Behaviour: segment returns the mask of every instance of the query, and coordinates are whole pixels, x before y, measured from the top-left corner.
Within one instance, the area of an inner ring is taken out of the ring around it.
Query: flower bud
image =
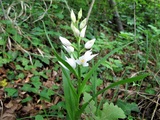
[[[95,41],[95,39],[93,39],[85,43],[85,47],[86,49],[90,49],[93,45]]]
[[[71,10],[71,19],[74,24],[76,21],[76,17],[73,10]]]
[[[60,36],[59,38],[61,41],[63,45],[67,46],[71,46],[71,43],[69,42],[70,41],[65,38]]]
[[[69,53],[70,53],[74,52],[74,48],[71,46],[63,46],[65,50]]]
[[[87,26],[86,26],[81,30],[80,37],[84,38],[85,36],[85,34]]]
[[[73,23],[71,23],[71,28],[73,32],[76,37],[79,37],[80,33],[80,31],[75,27]]]
[[[80,20],[82,16],[82,7],[78,13],[78,19]]]
[[[87,19],[85,18],[80,24],[80,29],[83,29],[86,25]]]

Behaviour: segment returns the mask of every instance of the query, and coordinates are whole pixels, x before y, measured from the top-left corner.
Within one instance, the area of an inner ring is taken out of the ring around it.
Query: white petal
[[[78,58],[80,59],[76,60],[76,63],[85,67],[89,65],[87,62],[89,61],[97,55],[97,54],[90,55],[93,53],[91,52],[93,51],[89,50],[85,52],[85,54]]]
[[[76,68],[76,62],[74,58],[67,58],[66,56],[66,62],[68,62],[68,63],[71,67]]]
[[[73,32],[76,37],[79,37],[80,32],[73,24],[72,22],[71,24],[71,28]]]
[[[67,47],[63,46],[65,50],[69,53],[70,53],[74,52],[74,48],[71,46],[65,46]]]
[[[93,39],[91,40],[87,42],[86,41],[85,47],[86,49],[90,49],[93,45],[95,41],[95,39]]]
[[[82,65],[85,67],[89,66],[89,65],[87,62]]]
[[[79,65],[81,65],[81,62],[78,60],[76,60],[76,63]]]
[[[74,22],[76,22],[76,17],[73,10],[71,10],[71,18],[72,22],[76,23]]]
[[[99,54],[95,54],[91,55],[90,57],[88,57],[87,61],[89,61],[94,58],[94,57],[98,55]]]
[[[71,43],[69,42],[70,41],[65,38],[60,36],[59,38],[61,41],[63,45],[67,46],[71,46]]]
[[[91,55],[92,54],[91,50],[89,50],[85,52],[84,57],[86,61],[90,61],[90,60],[94,58],[92,57],[94,57],[99,54],[95,54]]]
[[[84,56],[89,56],[93,53],[91,52],[93,51],[89,50],[85,52]]]
[[[76,63],[85,67],[89,65],[85,59],[84,55],[82,56],[77,60],[76,59]]]
[[[84,55],[80,57],[78,58],[80,59],[76,60],[77,64],[81,65],[85,63],[86,63],[85,56]]]
[[[80,37],[84,38],[87,26],[86,26],[81,30]]]
[[[87,19],[85,18],[80,24],[80,29],[83,29],[86,25]]]

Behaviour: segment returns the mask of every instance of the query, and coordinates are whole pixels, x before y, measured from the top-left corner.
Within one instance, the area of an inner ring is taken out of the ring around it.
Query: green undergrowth
[[[160,64],[160,30],[157,13],[159,6],[158,1],[155,6],[152,1],[150,5],[149,3],[136,0],[137,8],[137,18],[136,35],[134,32],[134,23],[133,19],[134,15],[129,14],[133,9],[133,5],[131,1],[124,2],[120,0],[117,0],[120,14],[125,27],[125,31],[119,33],[115,32],[114,27],[109,21],[112,21],[113,16],[111,15],[112,11],[110,8],[107,12],[108,3],[106,2],[95,3],[88,25],[85,41],[94,37],[96,38],[95,45],[92,47],[94,52],[99,53],[95,60],[91,62],[91,67],[82,69],[82,72],[86,73],[86,71],[92,68],[92,66],[105,56],[121,46],[126,46],[118,50],[108,58],[102,61],[93,74],[87,83],[84,94],[81,97],[81,102],[86,103],[90,101],[89,105],[84,109],[84,113],[80,117],[89,120],[116,120],[119,118],[133,120],[139,117],[142,118],[142,114],[138,115],[142,109],[139,108],[138,103],[140,101],[140,97],[146,98],[138,95],[141,92],[146,93],[142,95],[156,95],[158,89],[160,84],[160,78],[159,74]],[[10,0],[6,2],[2,1],[2,9],[0,9],[0,68],[4,70],[2,73],[0,70],[0,86],[6,95],[2,100],[5,104],[9,100],[16,100],[17,98],[21,100],[20,104],[24,106],[31,104],[41,105],[41,109],[39,109],[32,115],[31,113],[25,114],[21,114],[21,108],[17,113],[17,120],[33,119],[37,120],[50,119],[66,119],[67,114],[64,97],[62,82],[62,72],[57,58],[46,37],[46,32],[50,38],[51,41],[58,54],[62,53],[62,48],[58,38],[62,35],[68,36],[67,38],[71,41],[75,41],[70,26],[70,13],[68,7],[72,7],[77,12],[81,7],[84,11],[84,15],[86,15],[90,4],[84,0],[80,1],[76,0],[73,4],[69,3],[73,1],[58,0],[52,1],[50,0],[41,2],[39,1],[12,1]],[[121,80],[144,74],[144,73],[150,73],[144,80],[142,76],[141,81],[128,83],[118,86],[108,90],[97,97],[99,99],[91,98],[101,90],[107,88],[108,85],[113,84]],[[75,76],[71,75],[73,79],[72,83],[76,86],[74,79]],[[131,97],[130,92],[136,95]],[[140,13],[142,10],[147,11],[141,14]],[[106,15],[101,15],[105,11],[106,11]],[[46,27],[46,31],[43,25],[44,23]],[[156,19],[147,19],[153,17]],[[98,104],[100,104],[98,110],[97,108]],[[127,46],[124,45],[131,43]],[[87,4],[89,6],[83,6]],[[124,6],[130,6],[125,8]],[[154,12],[156,14],[150,14]],[[105,16],[105,19],[101,17]],[[96,84],[94,81],[96,78]]]

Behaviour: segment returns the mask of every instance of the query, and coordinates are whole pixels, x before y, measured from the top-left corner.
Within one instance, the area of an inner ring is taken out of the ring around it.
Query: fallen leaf
[[[8,103],[11,104],[7,106],[11,108],[5,110],[2,116],[2,120],[16,120],[16,115],[15,110],[17,110],[18,104],[13,103],[15,104],[13,106],[12,103]]]

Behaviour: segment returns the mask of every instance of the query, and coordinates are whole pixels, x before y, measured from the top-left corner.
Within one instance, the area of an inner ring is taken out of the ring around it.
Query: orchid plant
[[[82,65],[83,67],[87,67],[89,66],[88,62],[96,56],[98,55],[96,54],[92,54],[92,49],[91,49],[94,44],[95,40],[96,39],[94,39],[87,41],[82,49],[79,47],[82,45],[80,45],[82,38],[86,37],[85,36],[85,32],[87,27],[86,22],[86,17],[80,24],[78,29],[79,20],[81,19],[82,15],[82,10],[79,11],[78,16],[78,20],[76,20],[76,17],[72,9],[71,11],[71,18],[72,22],[71,24],[71,28],[77,40],[76,43],[77,41],[77,46],[75,46],[67,39],[61,36],[59,38],[62,43],[64,48],[69,54],[70,58],[69,58],[65,56],[66,61],[69,65],[75,69],[77,65],[78,63],[78,65]],[[80,53],[84,51],[84,48],[87,50],[84,54],[85,55],[80,56]],[[74,56],[74,52],[76,52],[73,50],[77,50],[76,51],[78,55],[79,56]],[[63,67],[67,69],[61,62],[60,63]]]
[[[58,60],[58,61],[62,67],[63,88],[64,92],[64,96],[67,113],[67,120],[76,120],[80,119],[82,114],[91,101],[95,99],[99,94],[101,94],[107,90],[121,84],[123,84],[139,80],[147,76],[147,74],[141,75],[137,77],[127,79],[116,82],[103,89],[104,90],[96,91],[88,101],[84,103],[81,101],[81,97],[84,92],[85,92],[85,88],[89,79],[91,79],[91,78],[93,74],[101,63],[103,63],[109,57],[118,51],[132,43],[129,43],[125,45],[115,49],[105,56],[99,60],[96,64],[89,68],[89,63],[92,59],[98,55],[99,54],[92,54],[92,48],[96,40],[94,37],[92,40],[88,40],[85,44],[80,44],[85,42],[82,40],[85,36],[86,31],[87,27],[87,20],[86,18],[81,21],[82,15],[82,9],[78,12],[78,16],[77,18],[73,10],[72,9],[70,14],[71,20],[71,28],[73,32],[75,39],[75,40],[74,44],[70,42],[67,38],[60,36],[59,38],[65,51],[68,53],[66,54],[62,53],[61,57],[56,51],[47,33],[46,28],[44,22],[43,23],[46,35],[49,42],[53,50],[54,54]],[[85,74],[81,72],[82,67],[87,67],[90,69]],[[71,72],[73,76],[74,74],[74,80],[76,79],[75,83],[71,78]],[[99,106],[98,106],[96,112],[101,107]]]
[[[76,16],[73,10],[71,10],[71,15],[70,13],[71,19],[71,28],[75,37],[76,41],[75,44],[72,44],[69,40],[64,37],[60,36],[59,38],[61,42],[63,47],[67,52],[69,57],[65,56],[64,57],[65,61],[75,70],[75,73],[79,73],[77,75],[78,83],[76,87],[77,88],[73,88],[74,85],[69,85],[68,87],[71,86],[72,90],[70,90],[67,87],[65,83],[64,85],[64,90],[67,96],[65,96],[66,100],[68,95],[71,91],[72,94],[77,94],[73,97],[78,96],[75,98],[71,99],[71,97],[68,99],[71,100],[65,103],[68,104],[70,101],[70,104],[71,105],[67,106],[67,110],[69,119],[73,119],[74,120],[79,118],[80,117],[80,113],[78,116],[79,110],[79,108],[80,98],[83,92],[84,84],[82,84],[82,78],[81,67],[89,67],[89,61],[93,59],[94,57],[98,55],[99,54],[92,54],[92,47],[94,44],[96,39],[94,37],[93,39],[88,41],[84,44],[81,44],[81,42],[85,36],[85,34],[87,27],[87,22],[86,18],[80,22],[80,21],[82,17],[82,9],[80,9],[80,10],[78,13],[78,18],[76,18]],[[63,73],[65,72],[68,73],[65,71],[70,69],[66,66],[60,61],[59,60],[60,65],[64,68]],[[63,79],[64,79],[68,78],[69,74],[70,73],[63,75]],[[73,111],[69,111],[72,109],[70,108],[74,109],[75,113]],[[73,106],[73,103],[75,103],[75,106]],[[71,79],[67,80],[70,81]],[[68,89],[68,91],[67,93],[67,89]],[[66,88],[67,88],[66,90],[65,89]],[[71,107],[72,105],[73,107]]]

